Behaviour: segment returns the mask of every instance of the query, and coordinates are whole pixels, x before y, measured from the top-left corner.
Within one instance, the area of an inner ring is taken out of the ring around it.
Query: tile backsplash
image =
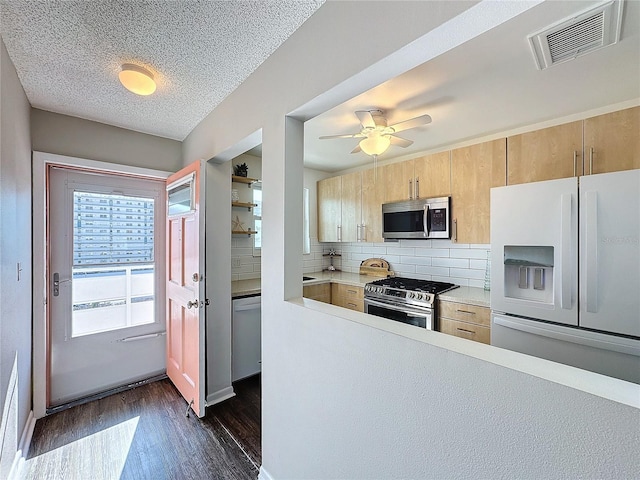
[[[259,278],[261,277],[261,256],[253,256],[253,237],[245,236],[233,236],[231,244],[231,265],[232,281]]]
[[[358,273],[361,261],[372,257],[385,259],[397,276],[402,276],[454,283],[458,285],[483,288],[490,267],[489,260],[490,245],[482,244],[467,244],[453,243],[447,240],[401,240],[397,242],[379,243],[331,243],[317,244],[327,253],[331,247],[342,256],[334,258],[334,265],[342,271]],[[320,253],[318,257],[322,260],[324,269],[329,265],[329,260]]]
[[[333,249],[342,256],[333,257],[333,263],[336,268],[348,272],[358,273],[361,261],[370,258],[382,258],[388,261],[396,276],[403,276],[454,283],[458,285],[483,288],[487,271],[490,245],[482,244],[467,244],[453,243],[447,240],[401,240],[397,242],[379,243],[320,243],[315,239],[311,239],[311,253],[303,256],[303,273],[307,274],[327,269],[331,261],[330,257],[323,255]],[[260,277],[261,258],[253,256],[252,239],[239,237],[232,240],[232,280],[242,280]]]

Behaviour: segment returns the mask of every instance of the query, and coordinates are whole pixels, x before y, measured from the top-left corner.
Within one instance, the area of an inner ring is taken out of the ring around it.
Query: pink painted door
[[[205,360],[204,343],[205,335],[204,324],[205,320],[204,261],[204,243],[201,235],[204,231],[202,210],[199,202],[201,191],[201,163],[197,161],[174,174],[167,179],[167,280],[166,288],[167,298],[167,375],[199,417],[205,416]]]

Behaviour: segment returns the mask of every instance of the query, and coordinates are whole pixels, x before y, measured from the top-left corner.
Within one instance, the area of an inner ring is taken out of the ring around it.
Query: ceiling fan
[[[355,114],[360,121],[362,128],[360,132],[352,134],[321,136],[320,139],[350,138],[362,138],[357,147],[350,152],[357,153],[361,151],[369,155],[374,156],[381,155],[391,144],[405,148],[411,145],[414,142],[395,135],[396,133],[431,123],[432,119],[429,115],[423,115],[388,126],[386,118],[381,110],[370,110],[368,111],[356,111]]]

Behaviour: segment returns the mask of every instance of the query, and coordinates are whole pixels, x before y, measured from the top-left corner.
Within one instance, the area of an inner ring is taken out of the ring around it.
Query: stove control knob
[[[418,300],[422,300],[423,299],[423,295],[422,293],[418,293],[417,292],[416,297]]]

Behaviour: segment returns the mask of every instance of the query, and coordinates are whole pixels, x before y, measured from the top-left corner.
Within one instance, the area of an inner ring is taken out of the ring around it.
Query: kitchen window
[[[253,186],[253,196],[252,203],[256,204],[253,208],[253,228],[256,232],[254,236],[253,252],[253,256],[260,256],[261,252],[262,214],[262,186],[261,182],[256,182]]]

